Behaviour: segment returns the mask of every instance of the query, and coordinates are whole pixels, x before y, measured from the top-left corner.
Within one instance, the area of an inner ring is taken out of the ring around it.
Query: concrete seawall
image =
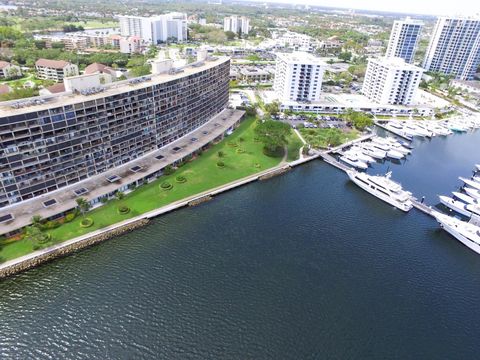
[[[117,236],[119,236],[148,224],[149,219],[141,219],[111,228],[107,228],[91,233],[86,237],[79,237],[47,248],[8,262],[4,264],[0,269],[0,280],[33,268],[61,257],[69,255],[78,251],[97,244]]]
[[[296,166],[315,159],[319,156],[313,156],[290,163],[284,163],[272,168],[223,185],[175,202],[162,207],[121,222],[63,242],[9,261],[0,264],[0,280],[41,265],[42,264],[68,255],[112,238],[126,233],[148,224],[149,220],[153,218],[186,206],[198,205],[206,201],[212,200],[214,196],[219,194],[261,179],[265,180],[272,177],[280,175],[290,170],[291,166]]]

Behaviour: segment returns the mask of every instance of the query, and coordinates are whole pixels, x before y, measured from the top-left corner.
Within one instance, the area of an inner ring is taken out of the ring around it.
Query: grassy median
[[[102,206],[87,213],[85,216],[93,220],[93,225],[86,227],[79,226],[83,218],[79,216],[71,222],[62,224],[59,228],[47,231],[51,234],[52,239],[49,245],[61,242],[105,227],[141,214],[231,182],[278,165],[282,161],[280,157],[274,158],[264,155],[262,144],[254,140],[255,118],[247,118],[234,132],[219,143],[212,146],[195,159],[185,164],[170,175],[165,175],[153,182],[139,187],[120,200],[111,200]],[[0,262],[16,258],[27,254],[33,251],[33,244],[27,240],[18,240],[11,242],[4,243],[0,251]],[[289,150],[293,153],[291,158],[297,157],[301,142],[289,143]],[[118,210],[123,207],[128,207],[128,213],[123,213]]]

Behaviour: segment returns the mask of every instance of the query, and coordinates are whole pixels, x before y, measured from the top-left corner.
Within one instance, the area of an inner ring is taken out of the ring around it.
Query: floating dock
[[[419,201],[415,198],[412,198],[411,200],[414,207],[418,210],[428,215],[433,217],[433,210],[431,206],[426,205],[426,204]]]

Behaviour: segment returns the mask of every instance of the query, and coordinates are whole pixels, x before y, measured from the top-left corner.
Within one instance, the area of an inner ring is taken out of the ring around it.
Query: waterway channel
[[[433,219],[415,209],[405,214],[372,197],[348,181],[344,173],[319,160],[297,168],[285,175],[236,189],[200,206],[184,209],[153,220],[150,226],[0,282],[0,358],[71,359],[195,358],[254,359],[363,358],[380,359],[430,358],[477,359],[480,349],[480,257],[438,228]],[[480,131],[469,134],[415,141],[413,154],[399,164],[376,164],[369,173],[382,173],[392,169],[394,179],[431,205],[438,203],[437,194],[448,194],[461,184],[457,177],[470,175],[474,164],[480,162]]]

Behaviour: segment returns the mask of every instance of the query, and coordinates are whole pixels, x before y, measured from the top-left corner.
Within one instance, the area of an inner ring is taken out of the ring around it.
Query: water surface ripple
[[[343,359],[364,358],[383,359],[428,358],[469,359],[478,358],[480,347],[480,257],[440,230],[432,219],[414,210],[404,214],[379,201],[348,182],[345,174],[317,160],[280,177],[247,186],[217,197],[214,201],[166,215],[153,221],[149,226],[64,259],[59,260],[0,283],[0,358],[37,359],[189,359],[291,359],[328,358]],[[426,195],[428,203],[437,203],[436,194],[448,193],[459,185],[458,175],[469,175],[474,163],[480,162],[480,131],[470,134],[416,142],[415,154],[401,165],[377,164],[370,172],[385,172],[389,165],[395,177],[418,196]]]

